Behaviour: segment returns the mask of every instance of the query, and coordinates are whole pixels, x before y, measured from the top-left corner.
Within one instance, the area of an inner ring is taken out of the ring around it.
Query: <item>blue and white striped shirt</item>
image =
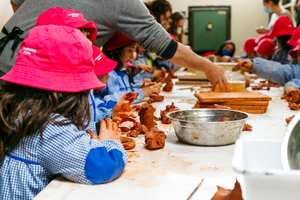
[[[85,184],[96,184],[108,182],[120,176],[124,169],[127,162],[128,156],[120,141],[116,140],[108,140],[98,141],[93,139],[84,131],[79,131],[74,124],[60,126],[56,125],[50,121],[43,132],[43,138],[41,138],[39,132],[23,138],[23,142],[21,142],[2,160],[0,160],[0,199],[23,199],[21,200],[33,199],[57,174],[61,174],[66,178],[72,181]],[[64,120],[63,116],[56,120]]]

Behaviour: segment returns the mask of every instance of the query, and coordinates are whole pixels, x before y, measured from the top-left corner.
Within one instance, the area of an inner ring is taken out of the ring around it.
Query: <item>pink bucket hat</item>
[[[118,31],[104,44],[103,48],[103,52],[105,52],[113,50],[119,48],[128,44],[132,42],[133,40],[129,38],[125,35]]]
[[[288,44],[295,47],[297,46],[297,43],[300,38],[300,27],[297,27],[294,32],[290,40],[287,41],[287,45]]]
[[[299,39],[297,45],[293,50],[289,51],[290,56],[295,59],[297,59],[297,53],[300,49],[300,41]]]
[[[106,57],[106,55],[97,47],[93,45],[92,47],[93,53],[93,57],[95,64],[94,72],[97,77],[101,75],[107,74],[112,71],[114,70],[118,63],[117,62],[110,59]]]
[[[269,32],[269,37],[275,37],[287,35],[292,35],[294,32],[294,28],[293,21],[287,16],[280,16],[274,24],[272,28],[270,34]]]
[[[91,30],[90,39],[93,44],[96,39],[97,35],[97,29],[96,24],[92,21],[88,22],[80,12],[74,10],[66,9],[59,7],[53,7],[40,14],[37,20],[36,25],[36,26],[43,25],[59,25],[66,26],[74,28],[87,28]]]
[[[260,44],[258,43],[263,39],[267,38],[272,39],[273,39],[275,38],[268,35],[270,34],[267,33],[263,33],[265,34],[261,34],[255,41],[256,44]]]
[[[102,88],[106,86],[98,80],[94,72],[94,62],[92,58],[92,48],[85,36],[78,29],[62,26],[49,25],[47,26],[38,26],[31,29],[27,38],[22,42],[15,65],[8,73],[1,78],[2,80],[20,85],[52,91],[75,93],[92,89]]]
[[[276,45],[271,39],[267,38],[266,38],[262,40],[261,40],[259,44],[254,48],[255,51],[263,55],[271,56],[275,53],[276,49]]]
[[[241,51],[243,52],[248,51],[254,51],[255,45],[256,47],[255,38],[247,38],[245,42],[244,47]]]

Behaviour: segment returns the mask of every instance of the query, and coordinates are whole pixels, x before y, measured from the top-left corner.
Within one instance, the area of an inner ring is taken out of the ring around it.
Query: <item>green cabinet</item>
[[[231,10],[230,6],[220,7],[189,7],[189,42],[192,48],[196,53],[201,54],[205,53],[209,51],[216,51],[224,41],[230,39],[230,22]]]

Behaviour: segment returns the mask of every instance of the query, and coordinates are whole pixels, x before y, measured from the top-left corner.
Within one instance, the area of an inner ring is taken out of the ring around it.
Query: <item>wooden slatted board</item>
[[[272,100],[272,98],[268,96],[258,92],[236,92],[232,93],[228,92],[223,92],[225,93],[196,93],[195,96],[201,103],[217,103],[221,102],[240,101],[268,101]]]

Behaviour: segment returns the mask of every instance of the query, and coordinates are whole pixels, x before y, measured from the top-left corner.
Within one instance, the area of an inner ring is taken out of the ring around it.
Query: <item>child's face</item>
[[[86,36],[90,44],[92,45],[92,41],[91,43],[90,38],[91,32],[89,28],[80,28],[81,32]]]
[[[298,50],[297,53],[297,61],[299,65],[300,63],[300,50]]]
[[[105,84],[107,84],[107,82],[110,76],[108,75],[110,74],[103,74],[105,75],[101,75],[97,77],[99,81],[100,81]],[[95,91],[102,91],[106,88],[101,88],[99,89],[95,89]]]
[[[254,59],[255,57],[255,52],[253,51],[246,51],[247,57],[250,59]]]
[[[231,53],[232,53],[234,48],[232,44],[227,44],[222,48],[227,50]]]
[[[121,50],[121,59],[123,63],[124,64],[131,61],[134,61],[137,53],[136,54],[137,42],[135,42],[130,45],[126,47]]]

